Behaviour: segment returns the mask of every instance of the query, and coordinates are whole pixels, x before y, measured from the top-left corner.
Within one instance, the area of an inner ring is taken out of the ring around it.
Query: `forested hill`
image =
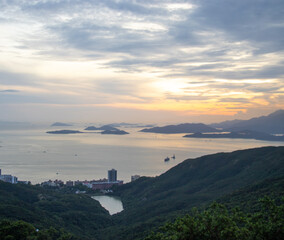
[[[188,159],[160,176],[155,178],[142,178],[116,189],[116,193],[120,195],[124,203],[125,209],[119,216],[119,219],[122,224],[133,226],[133,230],[128,231],[136,234],[144,228],[154,226],[159,222],[166,221],[177,215],[187,213],[194,206],[200,207],[208,205],[211,202],[236,191],[262,182],[269,179],[283,179],[284,175],[284,147],[265,147],[261,148],[237,151],[230,153],[219,153],[205,156],[194,159]],[[121,236],[127,238],[128,232],[124,236],[121,232]],[[278,188],[273,191],[283,191]],[[270,194],[269,189],[266,193]]]
[[[122,198],[125,210],[111,217],[96,201],[85,195],[66,194],[57,189],[52,190],[40,187],[20,184],[14,185],[6,183],[0,181],[0,230],[9,226],[10,230],[18,227],[22,224],[17,222],[11,223],[6,221],[2,224],[1,220],[8,219],[13,221],[20,220],[30,223],[44,233],[45,229],[53,227],[60,231],[60,227],[81,239],[92,239],[102,240],[115,239],[127,240],[142,239],[149,234],[152,230],[166,222],[189,213],[193,207],[206,209],[214,201],[227,204],[229,208],[238,206],[247,211],[254,211],[257,207],[258,199],[267,195],[276,200],[281,198],[284,194],[284,147],[265,147],[254,149],[242,150],[229,153],[219,153],[205,156],[194,159],[188,159],[156,178],[143,177],[137,180],[114,189],[114,194]],[[52,230],[47,234],[57,233]],[[76,239],[71,237],[61,239]],[[31,229],[30,225],[25,227]],[[63,235],[65,233],[57,232]],[[58,238],[49,238],[53,240]]]
[[[102,208],[98,202],[89,197],[84,195],[66,194],[58,192],[58,189],[48,189],[38,186],[32,186],[21,184],[11,184],[0,181],[0,222],[4,219],[13,220],[11,221],[21,220],[31,224],[41,231],[48,229],[51,227],[58,230],[62,228],[66,231],[78,236],[83,239],[93,239],[95,232],[99,229],[112,225],[112,221],[111,218],[106,210]]]

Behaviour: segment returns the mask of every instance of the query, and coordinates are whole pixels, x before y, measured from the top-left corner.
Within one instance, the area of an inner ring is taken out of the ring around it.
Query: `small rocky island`
[[[84,130],[93,131],[102,131],[101,134],[105,134],[122,135],[129,134],[128,132],[121,130],[110,125],[105,125],[103,126],[98,128],[94,126],[90,126],[84,129]]]
[[[108,134],[121,135],[125,135],[130,133],[127,132],[122,130],[116,129],[118,130],[106,130],[101,132],[101,134]]]
[[[98,127],[98,128],[94,126],[90,126],[84,129],[85,130],[91,131],[104,130],[102,131],[108,130],[112,130],[110,131],[115,130],[120,130],[110,125],[103,125],[105,126]]]
[[[83,132],[75,130],[58,130],[54,131],[48,131],[45,133],[52,134],[72,134],[83,133]]]

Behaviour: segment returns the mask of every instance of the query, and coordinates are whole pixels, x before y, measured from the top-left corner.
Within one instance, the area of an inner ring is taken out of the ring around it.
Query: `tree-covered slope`
[[[207,209],[201,212],[194,210],[191,214],[178,219],[173,223],[167,223],[156,232],[151,233],[145,240],[195,240],[244,240],[242,239],[251,240],[280,240],[284,239],[284,224],[283,220],[284,216],[284,207],[283,200],[278,206],[274,201],[266,197],[262,199],[261,198],[262,208],[253,213],[246,213],[236,208],[229,211],[224,205],[214,203]]]
[[[133,234],[132,239],[140,234],[143,230],[148,229],[162,222],[173,218],[180,214],[186,213],[193,207],[200,207],[208,205],[211,202],[220,198],[225,195],[231,194],[237,190],[251,186],[262,182],[268,179],[283,178],[284,174],[284,147],[265,147],[261,148],[237,151],[230,153],[220,153],[209,155],[194,159],[189,159],[180,164],[158,177],[154,178],[141,178],[134,182],[125,185],[116,189],[116,193],[120,195],[124,203],[125,209],[122,213],[117,215],[115,219],[121,223],[121,229],[125,226],[133,226],[132,230],[128,228],[123,236],[123,230],[120,235],[127,239],[127,236]]]
[[[268,195],[277,201],[284,195],[284,147],[265,147],[254,149],[242,150],[229,153],[219,153],[186,160],[158,177],[152,178],[143,177],[137,180],[114,189],[114,194],[121,196],[125,210],[118,214],[111,216],[95,201],[88,196],[62,193],[36,186],[31,186],[19,184],[15,185],[0,182],[0,220],[7,219],[14,221],[22,220],[41,230],[56,228],[61,234],[61,228],[83,239],[94,239],[101,240],[116,239],[131,240],[144,238],[151,231],[165,222],[172,221],[178,217],[189,213],[194,206],[205,210],[214,201],[224,204],[230,209],[237,206],[247,212],[253,212],[259,210],[258,199]],[[13,223],[9,224],[13,227]]]
[[[81,237],[92,237],[98,229],[111,225],[112,221],[107,211],[100,206],[98,202],[87,196],[71,194],[63,194],[52,190],[48,190],[38,186],[31,186],[20,184],[11,184],[0,181],[0,219],[21,220],[32,224],[39,229],[47,229],[51,227],[58,229],[64,228],[67,231]]]

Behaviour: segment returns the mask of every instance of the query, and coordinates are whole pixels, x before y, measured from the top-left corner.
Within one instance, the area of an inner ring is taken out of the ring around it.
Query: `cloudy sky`
[[[112,122],[117,121],[140,122],[212,122],[223,119],[246,118],[267,114],[284,107],[284,53],[284,0],[192,0],[186,1],[120,0],[0,0],[0,120],[23,121],[99,121]]]

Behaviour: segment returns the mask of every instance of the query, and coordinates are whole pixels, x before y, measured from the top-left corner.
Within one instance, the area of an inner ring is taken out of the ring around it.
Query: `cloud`
[[[175,1],[127,0],[123,1],[111,0],[76,0],[72,1],[66,0],[48,1],[42,0],[0,1],[0,32],[1,38],[0,77],[1,101],[6,103],[89,104],[135,103],[148,104],[167,101],[189,103],[198,101],[205,106],[208,101],[215,102],[217,109],[223,103],[241,104],[248,101],[253,105],[257,96],[266,102],[280,101],[283,93],[283,46],[284,32],[282,23],[284,19],[282,12],[284,2],[280,0],[263,1],[259,0],[209,0]],[[163,81],[166,86],[169,81],[184,82],[185,87],[178,89],[178,93],[169,87],[161,87]],[[241,94],[247,94],[249,98],[244,98]],[[226,95],[235,94],[232,99]],[[150,88],[158,83],[159,87]],[[257,105],[262,101],[257,99]],[[231,109],[238,108],[234,105]]]

